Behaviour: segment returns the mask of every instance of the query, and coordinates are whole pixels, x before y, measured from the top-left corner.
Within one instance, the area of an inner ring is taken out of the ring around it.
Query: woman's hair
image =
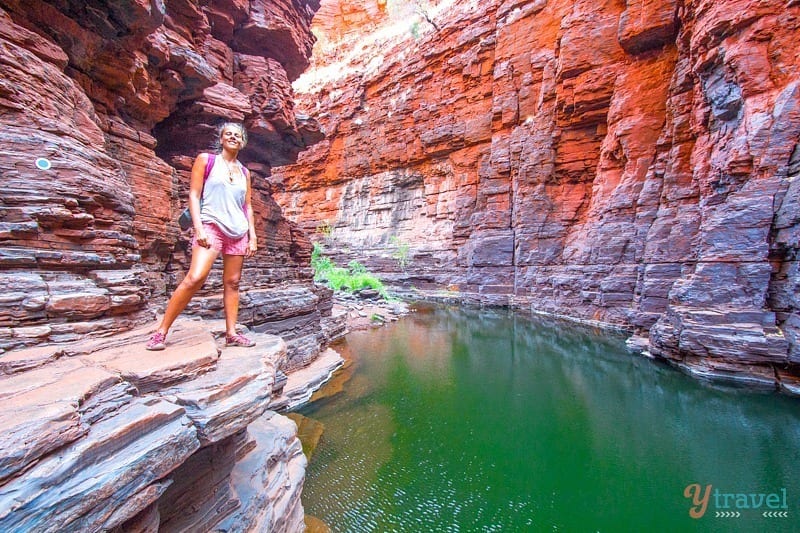
[[[242,136],[242,141],[241,146],[242,150],[247,144],[248,140],[247,132],[243,124],[236,122],[224,122],[219,126],[217,130],[217,134],[214,143],[214,147],[216,152],[221,152],[222,148],[221,141],[222,134],[225,129],[230,127],[235,128],[239,130]]]

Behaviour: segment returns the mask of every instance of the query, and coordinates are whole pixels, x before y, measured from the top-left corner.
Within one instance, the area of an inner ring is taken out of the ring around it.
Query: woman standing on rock
[[[235,331],[239,307],[239,286],[244,258],[252,256],[258,250],[251,201],[251,187],[249,171],[237,160],[239,151],[247,144],[247,135],[243,125],[236,123],[225,123],[220,127],[218,139],[221,147],[218,154],[201,153],[195,160],[192,170],[189,197],[189,207],[194,227],[191,265],[187,274],[171,296],[160,325],[146,346],[147,350],[162,350],[166,348],[165,339],[170,327],[205,281],[218,255],[223,254],[223,297],[226,327],[226,346],[255,346],[255,342]]]

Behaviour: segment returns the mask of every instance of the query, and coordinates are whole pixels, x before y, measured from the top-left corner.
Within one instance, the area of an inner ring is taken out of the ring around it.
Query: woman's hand
[[[248,243],[248,245],[245,256],[250,257],[254,256],[257,250],[257,241],[255,237],[250,237]]]
[[[198,245],[205,248],[210,248],[210,243],[207,235],[205,229],[201,227],[200,229],[196,229],[196,240]]]

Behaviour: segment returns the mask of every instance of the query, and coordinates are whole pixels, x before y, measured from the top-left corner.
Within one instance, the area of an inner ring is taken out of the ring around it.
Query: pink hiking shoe
[[[241,334],[237,334],[233,335],[226,335],[226,346],[252,347],[256,344],[254,341],[248,338]]]
[[[162,333],[157,331],[152,336],[150,340],[146,345],[146,349],[152,351],[160,351],[165,349],[166,347],[165,341],[166,335]]]

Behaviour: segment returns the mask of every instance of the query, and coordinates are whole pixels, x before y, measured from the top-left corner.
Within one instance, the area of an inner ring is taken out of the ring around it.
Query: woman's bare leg
[[[203,285],[219,252],[215,250],[194,245],[192,252],[192,258],[189,271],[171,296],[160,325],[156,331],[166,334],[176,318],[185,308],[193,296]]]
[[[239,288],[244,258],[244,256],[238,255],[223,255],[223,296],[226,327],[226,335],[231,336],[235,335],[236,331],[235,327],[238,319],[239,303]]]

